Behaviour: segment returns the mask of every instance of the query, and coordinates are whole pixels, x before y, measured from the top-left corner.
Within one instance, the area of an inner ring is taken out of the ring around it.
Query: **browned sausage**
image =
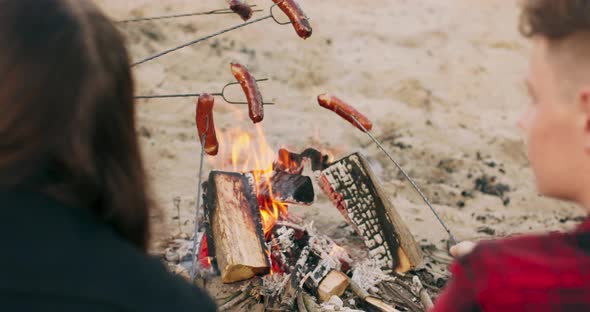
[[[257,83],[255,79],[249,72],[246,67],[240,64],[236,63],[231,63],[231,71],[235,78],[240,84],[246,96],[248,104],[249,110],[249,116],[251,120],[255,123],[261,122],[264,118],[263,101]]]
[[[214,97],[209,94],[203,93],[198,99],[196,111],[196,122],[199,138],[204,149],[207,154],[213,156],[217,155],[219,147],[214,124],[213,115]],[[205,132],[206,134],[205,143],[202,142]]]
[[[281,10],[286,14],[292,23],[294,28],[296,32],[301,38],[306,39],[312,35],[312,28],[310,24],[308,19],[298,4],[293,0],[273,0],[274,3],[278,5]]]
[[[237,14],[245,21],[249,20],[252,16],[253,12],[251,7],[247,4],[245,0],[228,0],[228,3],[231,10]]]
[[[318,101],[319,105],[336,113],[340,116],[354,125],[363,132],[367,131],[371,131],[372,127],[372,122],[366,117],[359,112],[357,110],[340,99],[334,96],[327,94],[322,94],[318,96]],[[358,121],[365,129],[362,128],[354,119],[355,117]]]

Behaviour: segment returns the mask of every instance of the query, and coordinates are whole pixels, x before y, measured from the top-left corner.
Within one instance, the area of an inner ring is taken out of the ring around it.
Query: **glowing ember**
[[[201,247],[198,253],[197,258],[200,264],[203,268],[209,269],[211,266],[211,259],[208,255],[208,249],[207,238],[205,237],[204,236],[201,245]]]

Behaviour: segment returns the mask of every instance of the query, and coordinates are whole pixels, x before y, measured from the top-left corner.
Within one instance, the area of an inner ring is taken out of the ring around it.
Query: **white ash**
[[[165,257],[166,261],[176,263],[180,263],[188,261],[191,261],[192,257],[192,250],[193,242],[190,240],[178,238],[171,241],[165,251]]]
[[[411,287],[413,292],[417,294],[419,294],[424,288],[424,287],[419,277],[420,276],[413,276],[412,281]]]
[[[295,230],[290,228],[285,227],[281,227],[276,231],[277,235],[277,236],[269,243],[274,245],[275,244],[279,246],[282,252],[284,252],[288,250],[294,246],[295,242],[294,235],[295,237]]]
[[[337,244],[330,238],[327,236],[316,233],[312,223],[306,224],[306,230],[310,236],[309,245],[314,252],[323,259],[331,258],[336,265],[335,269],[340,270],[341,268],[341,263],[346,263],[350,264],[353,263],[353,260],[343,247],[341,247]]]
[[[299,259],[296,263],[295,267],[298,268],[304,268],[309,258],[310,251],[309,246],[306,246],[302,251]],[[307,272],[305,275],[301,276],[301,272],[295,272],[299,278],[300,282],[298,286],[300,288],[302,288],[306,281],[311,275],[311,272]]]
[[[336,261],[329,257],[322,259],[319,263],[308,276],[311,280],[312,285],[317,288],[321,282],[331,271],[340,267],[340,263]]]
[[[261,292],[263,296],[276,297],[280,295],[289,281],[291,274],[268,274],[262,277],[262,288]]]
[[[331,296],[327,303],[332,305],[336,307],[340,307],[340,308],[344,307],[344,302],[337,296]]]
[[[300,257],[296,263],[296,267],[304,267],[309,257],[309,253],[310,251],[309,246],[306,246],[302,251]]]
[[[381,269],[380,263],[373,260],[366,260],[359,263],[353,268],[353,273],[352,280],[362,289],[370,293],[375,294],[379,292],[379,288],[377,287],[380,283],[388,281],[394,281],[395,277],[390,276]]]
[[[328,303],[331,303],[342,307],[344,306],[344,302],[342,301],[340,297],[336,296],[333,296],[329,299]]]
[[[318,235],[310,237],[309,241],[309,245],[314,252],[321,258],[324,259],[330,257],[330,253],[332,250],[335,244],[328,238],[320,235]]]
[[[352,312],[362,312],[364,311],[350,308],[344,306],[344,302],[337,296],[332,296],[329,300],[328,302],[322,303],[320,307],[322,312],[323,311],[333,311]]]
[[[243,174],[250,186],[256,189],[256,180],[253,173],[249,172]]]
[[[193,264],[193,253],[192,255],[193,247],[193,242],[188,235],[182,233],[172,240],[168,242],[168,246],[165,250],[163,256],[170,271],[177,275],[185,277],[188,279],[190,270]],[[216,270],[212,267],[206,268],[201,265],[200,262],[197,262],[198,269],[197,270],[198,276],[202,278],[210,278],[216,276],[217,274]],[[203,233],[199,233],[199,242],[203,237]]]

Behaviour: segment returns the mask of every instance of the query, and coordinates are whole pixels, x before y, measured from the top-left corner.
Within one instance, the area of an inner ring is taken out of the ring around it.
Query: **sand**
[[[372,0],[332,0],[300,1],[313,22],[314,34],[308,41],[299,39],[290,26],[279,26],[268,20],[193,46],[135,68],[138,95],[186,92],[215,92],[233,79],[229,67],[231,60],[247,65],[257,78],[269,78],[270,82],[261,84],[265,99],[276,101],[276,107],[267,106],[262,128],[273,151],[285,146],[296,152],[311,147],[332,151],[336,159],[359,150],[368,157],[417,240],[444,250],[447,235],[432,214],[395,168],[365,135],[333,114],[317,106],[315,98],[319,93],[330,92],[352,103],[375,123],[373,132],[423,189],[454,233],[460,239],[505,237],[513,234],[572,229],[585,212],[571,204],[554,201],[538,195],[527,160],[522,133],[516,127],[517,118],[529,102],[523,82],[526,75],[529,44],[517,32],[518,10],[514,2],[493,0]],[[199,158],[199,151],[194,123],[195,98],[141,101],[137,103],[141,143],[155,199],[162,213],[154,218],[157,229],[155,239],[160,242],[179,230],[192,233]],[[232,15],[215,15],[126,25],[120,27],[127,37],[133,60],[138,60],[160,51],[240,23],[240,18]],[[115,19],[199,11],[226,7],[223,0],[199,1],[100,0],[99,4]],[[345,242],[348,237],[341,229],[344,220],[321,193],[312,207],[291,207],[291,211],[313,221],[320,230]],[[260,138],[256,127],[246,118],[246,106],[234,106],[218,101],[215,110],[218,131],[227,133],[236,128]],[[499,197],[476,190],[476,180],[484,175],[495,178],[496,182],[509,186],[509,191]],[[208,159],[205,172],[218,167],[222,161]],[[267,10],[271,1],[251,1]],[[173,201],[179,197],[180,221]]]

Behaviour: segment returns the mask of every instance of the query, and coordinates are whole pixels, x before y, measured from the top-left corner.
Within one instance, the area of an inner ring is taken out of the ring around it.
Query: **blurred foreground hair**
[[[149,237],[149,220],[150,204],[135,130],[133,93],[134,89],[128,56],[122,36],[110,21],[88,0],[0,0],[0,136],[0,187],[6,189],[24,189],[42,192],[67,204],[92,211],[99,219],[111,225],[118,234],[143,251],[147,249]]]
[[[523,35],[527,37],[542,36],[552,40],[556,40],[563,39],[572,35],[583,33],[590,33],[590,0],[522,0],[522,12],[520,24],[520,30]]]

